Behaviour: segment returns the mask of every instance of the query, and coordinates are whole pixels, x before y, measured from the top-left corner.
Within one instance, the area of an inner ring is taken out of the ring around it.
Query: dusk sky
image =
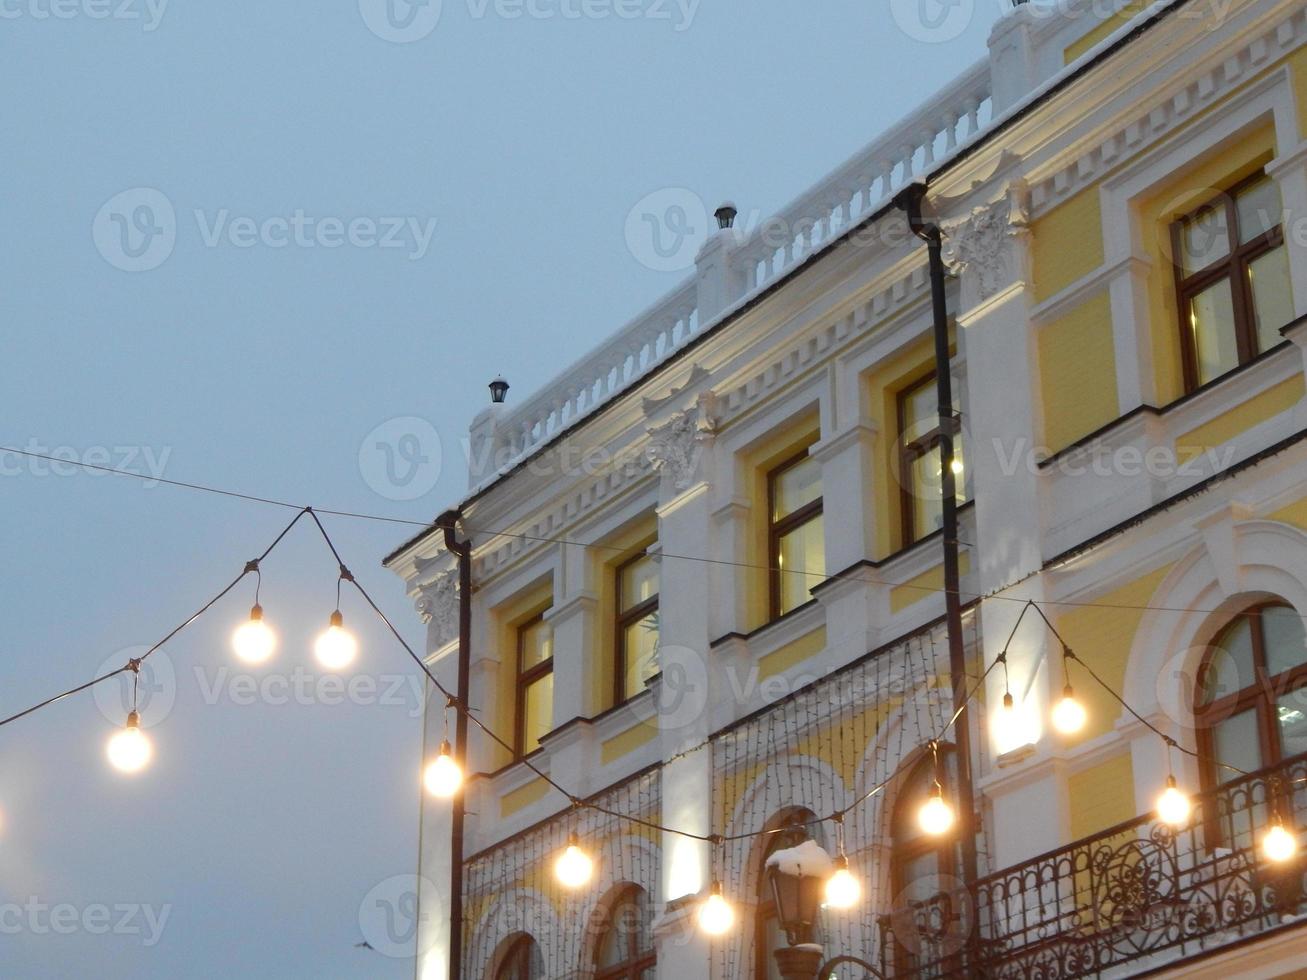
[[[815,5],[734,0],[434,0],[411,9],[401,0],[300,0],[222,4],[158,0],[0,0],[3,92],[3,407],[0,444],[316,506],[427,522],[466,489],[462,441],[492,377],[502,372],[519,401],[684,278],[713,207],[730,197],[746,220],[779,209],[981,55],[1002,0],[833,0]],[[261,601],[282,642],[274,661],[253,671],[232,659],[227,636],[253,603],[253,581],[246,582],[155,657],[140,713],[156,752],[147,771],[124,777],[106,764],[105,743],[126,712],[112,683],[0,728],[0,977],[412,977],[414,966],[400,927],[392,943],[375,915],[416,870],[422,720],[417,669],[355,595],[341,605],[362,644],[349,692],[322,682],[310,648],[335,605],[336,564],[311,525],[303,520],[264,564]],[[0,717],[9,715],[137,656],[225,586],[291,519],[294,511],[0,454],[5,574],[0,652]],[[345,560],[417,649],[425,632],[399,581],[379,563],[414,527],[324,516]],[[662,231],[687,241],[670,259],[652,250],[640,215],[664,201],[702,201]]]

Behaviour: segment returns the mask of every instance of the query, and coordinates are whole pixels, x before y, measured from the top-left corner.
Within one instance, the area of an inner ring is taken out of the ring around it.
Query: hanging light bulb
[[[452,748],[448,740],[441,743],[438,757],[426,767],[423,778],[426,790],[435,797],[447,799],[456,795],[463,783],[463,772],[452,756]]]
[[[1276,812],[1272,825],[1263,837],[1262,842],[1263,853],[1268,860],[1277,863],[1283,863],[1292,859],[1297,853],[1299,846],[1297,838],[1285,828],[1280,815]]]
[[[328,629],[320,634],[315,644],[315,654],[320,664],[325,668],[332,671],[339,671],[352,663],[357,653],[358,647],[357,641],[352,634],[343,627],[343,615],[337,610],[331,615]]]
[[[826,907],[838,910],[850,909],[859,903],[862,891],[860,881],[849,871],[847,857],[842,854],[836,859],[836,870],[826,882],[824,892]]]
[[[590,881],[593,871],[593,859],[581,848],[578,835],[574,831],[569,837],[568,845],[555,863],[555,874],[561,884],[570,889],[580,888]]]
[[[928,799],[918,811],[918,823],[923,832],[932,836],[939,836],[948,832],[954,824],[955,816],[953,809],[943,798],[941,786],[936,782]]]
[[[1179,790],[1174,775],[1168,775],[1166,787],[1158,797],[1156,803],[1156,813],[1161,821],[1174,827],[1183,827],[1189,822],[1192,806],[1192,802],[1189,796]]]
[[[1076,699],[1072,685],[1068,683],[1065,687],[1063,695],[1054,707],[1052,713],[1052,723],[1054,728],[1063,735],[1071,735],[1080,731],[1085,725],[1087,718],[1087,712],[1081,703]]]
[[[720,881],[713,880],[708,898],[700,905],[697,916],[699,925],[703,932],[712,936],[720,936],[730,931],[734,925],[735,915],[733,908],[723,897]]]
[[[152,746],[148,737],[141,731],[138,711],[132,710],[128,717],[126,726],[111,737],[106,746],[106,754],[112,766],[122,772],[132,774],[140,771],[148,765],[152,756]]]
[[[252,607],[249,619],[234,630],[232,637],[233,650],[239,659],[250,664],[260,664],[267,660],[275,650],[277,642],[276,635],[263,619],[262,607],[257,603]]]

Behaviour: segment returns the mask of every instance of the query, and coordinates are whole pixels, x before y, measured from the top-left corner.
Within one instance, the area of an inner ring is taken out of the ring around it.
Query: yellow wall
[[[1304,377],[1300,374],[1296,374],[1235,407],[1229,411],[1177,438],[1176,449],[1178,458],[1187,462],[1209,449],[1224,445],[1250,429],[1294,407],[1304,396]]]
[[[891,612],[897,613],[920,601],[937,597],[942,593],[944,586],[944,573],[942,564],[929,569],[910,580],[892,589],[889,596]],[[959,574],[966,574],[970,569],[970,553],[963,551],[959,557]]]
[[[1054,452],[1120,417],[1110,300],[1105,292],[1078,306],[1057,320],[1039,327],[1037,336],[1040,380],[1044,419],[1044,441]]]
[[[641,722],[605,741],[601,745],[601,759],[603,764],[607,765],[649,743],[658,735],[657,723],[658,715],[646,722]]]
[[[1128,655],[1144,613],[1144,607],[1170,569],[1168,564],[1108,594],[1093,597],[1094,606],[1062,606],[1056,620],[1056,626],[1071,649],[1092,668],[1113,691],[1122,693]],[[1088,721],[1083,731],[1068,741],[1078,743],[1112,731],[1123,709],[1113,696],[1102,688],[1085,672],[1072,663],[1070,667],[1072,681],[1077,695],[1088,711]],[[1055,689],[1060,691],[1062,667],[1054,639],[1049,648]]]
[[[823,626],[772,652],[759,661],[759,680],[763,680],[783,672],[822,651],[826,644],[826,632]]]
[[[1071,775],[1068,780],[1068,792],[1070,807],[1070,839],[1079,840],[1138,815],[1134,796],[1132,763],[1129,754],[1123,754],[1091,768]]]
[[[543,779],[537,778],[518,789],[504,795],[501,799],[500,804],[501,818],[506,818],[543,798],[550,790],[549,786]]]
[[[1298,133],[1300,139],[1307,139],[1307,47],[1300,47],[1287,58],[1287,63],[1290,69],[1297,111]]]
[[[1135,210],[1143,248],[1151,266],[1148,276],[1149,313],[1159,407],[1180,397],[1185,393],[1180,346],[1180,327],[1175,294],[1175,266],[1173,262],[1170,228],[1174,221],[1260,169],[1275,155],[1275,136],[1273,124],[1266,122],[1224,143],[1136,203]]]
[[[1307,496],[1271,515],[1269,519],[1296,527],[1303,530],[1307,530]]]
[[[1105,260],[1099,187],[1095,185],[1070,198],[1030,224],[1033,270],[1033,291],[1036,302],[1047,300],[1101,266]]]
[[[515,729],[517,657],[517,630],[520,625],[546,610],[552,603],[552,579],[545,578],[491,612],[491,632],[496,644],[500,665],[493,709],[490,713],[493,720],[492,729],[510,742]],[[511,762],[510,752],[494,745],[492,758],[485,766],[490,772]]]
[[[600,623],[597,649],[594,662],[586,673],[588,688],[585,693],[584,712],[588,715],[596,714],[613,706],[615,702],[616,632],[617,590],[616,575],[618,568],[657,540],[657,516],[650,513],[628,524],[602,540],[590,553],[599,601],[598,615]]]
[[[1113,33],[1148,6],[1150,0],[1126,0],[1114,14],[1108,16],[1096,27],[1064,50],[1064,64],[1069,64]]]
[[[866,379],[867,414],[879,430],[880,436],[875,442],[875,482],[868,492],[873,494],[876,511],[876,558],[883,558],[903,548],[901,483],[899,476],[899,438],[898,395],[933,373],[935,364],[933,338],[928,336],[910,345],[898,354],[879,363]]]
[[[818,441],[820,434],[820,421],[816,407],[772,431],[766,439],[742,454],[739,463],[744,469],[741,485],[749,488],[752,518],[752,533],[749,545],[749,562],[754,568],[744,576],[747,629],[755,629],[766,624],[770,617],[770,562],[768,474],[779,465],[794,457],[806,447]],[[814,586],[821,580],[814,577],[810,584]]]

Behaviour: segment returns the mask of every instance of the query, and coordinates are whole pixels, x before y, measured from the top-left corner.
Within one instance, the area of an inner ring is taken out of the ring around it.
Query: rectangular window
[[[1172,224],[1172,239],[1186,381],[1190,391],[1213,380],[1280,344],[1282,340],[1279,330],[1294,318],[1287,254],[1281,227],[1281,200],[1277,184],[1260,173]]]
[[[906,547],[940,529],[943,523],[942,500],[942,474],[939,419],[935,375],[931,375],[899,394],[900,474],[903,543]],[[956,499],[960,505],[968,499],[964,447],[962,440],[958,437],[954,443],[953,471],[956,483]],[[955,382],[954,411],[959,410],[961,396],[960,385]]]
[[[770,602],[772,618],[777,618],[804,604],[811,598],[809,590],[825,576],[823,509],[820,465],[805,450],[771,472],[768,477],[770,562],[771,571]]]
[[[659,565],[657,559],[646,550],[617,568],[617,599],[615,682],[615,704],[623,703],[645,690],[645,681],[657,671],[657,653],[659,642]]]
[[[540,748],[540,739],[553,728],[553,662],[552,633],[542,614],[519,626],[517,633],[516,732],[515,744],[516,754],[519,758]]]

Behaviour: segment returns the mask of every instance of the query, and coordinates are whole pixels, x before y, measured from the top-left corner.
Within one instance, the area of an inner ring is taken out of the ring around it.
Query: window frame
[[[592,958],[594,971],[593,980],[641,980],[644,972],[657,965],[657,949],[655,943],[646,951],[639,950],[639,930],[629,930],[626,957],[621,963],[601,968],[597,961],[602,951],[609,931],[616,927],[610,916],[610,921],[598,937]],[[638,894],[649,904],[648,891],[635,883],[627,883],[609,903],[608,908],[610,913]]]
[[[650,598],[623,611],[623,576],[630,567],[650,555],[652,542],[619,564],[615,571],[615,635],[613,697],[613,706],[621,706],[639,695],[626,696],[625,686],[627,646],[626,641],[626,631],[629,626],[658,611],[661,593],[661,567],[659,571],[659,591]]]
[[[1258,745],[1262,768],[1278,765],[1285,757],[1279,736],[1275,704],[1278,698],[1307,684],[1307,661],[1274,675],[1268,674],[1263,618],[1265,611],[1273,609],[1286,609],[1298,615],[1292,606],[1280,600],[1268,600],[1249,607],[1228,621],[1217,634],[1205,653],[1197,675],[1194,717],[1201,767],[1202,789],[1209,790],[1240,776],[1222,780],[1216,763],[1213,732],[1217,724],[1251,709],[1256,711]],[[1223,649],[1221,642],[1238,623],[1240,616],[1249,620],[1254,676],[1252,682],[1237,691],[1200,706],[1199,701],[1214,652]]]
[[[519,980],[519,978],[533,978],[533,968],[536,955],[539,947],[533,936],[528,933],[522,933],[511,940],[494,971],[494,980]]]
[[[933,427],[921,436],[907,443],[903,438],[908,429],[907,407],[911,397],[924,388],[935,385],[937,372],[932,370],[925,377],[903,387],[896,395],[898,438],[901,531],[903,547],[908,548],[938,532],[918,529],[915,522],[916,514],[913,474],[913,465],[941,444],[943,432],[937,408]],[[957,484],[963,495],[959,505],[969,498],[966,489],[965,472]],[[955,399],[961,393],[955,391]],[[941,493],[940,507],[943,502]]]
[[[769,620],[773,621],[794,610],[781,611],[781,575],[791,573],[782,569],[780,563],[780,543],[782,538],[818,518],[824,515],[824,483],[821,496],[779,519],[773,518],[776,511],[778,478],[787,471],[810,459],[810,444],[768,471],[766,476],[767,486],[768,553],[769,565]]]
[[[545,609],[519,623],[516,627],[515,695],[514,743],[514,759],[520,760],[541,750],[544,746],[538,746],[530,752],[525,751],[526,693],[530,686],[554,670],[554,657],[552,653],[548,659],[523,671],[525,637],[528,631],[545,623]]]
[[[1259,350],[1255,303],[1249,273],[1251,263],[1285,244],[1282,222],[1246,243],[1238,244],[1241,237],[1237,203],[1239,192],[1263,180],[1275,181],[1262,169],[1236,182],[1219,194],[1174,219],[1169,226],[1178,325],[1180,336],[1183,374],[1186,392],[1191,393],[1248,364],[1266,351]],[[1188,313],[1192,298],[1223,279],[1230,279],[1235,338],[1238,361],[1236,367],[1205,381],[1199,376],[1199,351]],[[1230,250],[1226,256],[1204,268],[1186,274],[1183,265],[1183,227],[1185,223],[1215,209],[1219,203],[1224,209]]]

